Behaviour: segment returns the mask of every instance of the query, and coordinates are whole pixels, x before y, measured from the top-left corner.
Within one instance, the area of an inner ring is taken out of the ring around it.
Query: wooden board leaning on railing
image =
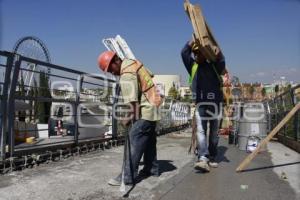
[[[236,170],[236,172],[240,172],[244,170],[250,163],[259,152],[261,148],[265,146],[278,132],[295,114],[300,108],[300,103],[297,103],[294,107],[282,120],[268,135],[259,145],[256,149],[255,151],[254,151],[243,160],[240,164]]]
[[[200,49],[200,51],[206,59],[213,61],[216,61],[216,58],[218,54],[221,49],[218,44],[212,33],[212,32],[207,23],[203,15],[200,5],[193,5],[187,0],[185,0],[184,4],[184,8],[188,16],[191,21],[194,31],[193,38],[194,36],[194,41],[199,45]]]

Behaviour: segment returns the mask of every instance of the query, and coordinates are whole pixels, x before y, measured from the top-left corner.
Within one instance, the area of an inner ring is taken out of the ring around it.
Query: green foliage
[[[290,91],[292,87],[291,84],[289,84],[284,88],[284,92]]]
[[[262,98],[263,97],[267,96],[266,95],[266,89],[264,87],[261,91]]]
[[[37,107],[39,123],[48,123],[48,121],[50,114],[51,102],[48,102],[43,100],[37,102]],[[45,72],[41,72],[43,73],[40,73],[40,77],[38,91],[38,97],[47,98],[51,98],[50,86],[49,85],[49,80],[48,76],[46,76]]]
[[[274,91],[275,89],[275,93],[278,94],[279,90],[279,85],[276,85]]]
[[[173,85],[168,92],[168,96],[173,98],[174,99],[178,99],[179,97],[179,93]]]
[[[31,87],[28,93],[29,98],[30,97],[34,97],[35,96],[34,91],[35,93],[35,86]],[[35,109],[30,109],[29,112],[29,119],[30,121],[33,120],[34,110]],[[31,108],[34,108],[34,102],[33,100],[29,100],[29,104]],[[34,84],[36,84],[35,78],[34,80]]]

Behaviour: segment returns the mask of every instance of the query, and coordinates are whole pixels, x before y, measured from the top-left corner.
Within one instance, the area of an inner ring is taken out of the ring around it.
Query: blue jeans
[[[148,172],[152,174],[159,174],[159,170],[158,166],[157,157],[156,143],[157,141],[156,137],[157,135],[155,130],[156,126],[156,122],[140,119],[133,123],[133,124],[129,131],[129,138],[126,155],[126,159],[124,169],[124,179],[125,183],[132,183],[132,172],[133,174],[133,178],[136,179],[138,172],[139,162],[144,154],[144,166],[143,171]]]
[[[219,124],[219,120],[217,117],[213,117],[207,112],[217,113],[218,115],[219,111],[219,107],[217,107],[217,112],[214,111],[215,107],[211,105],[200,105],[196,113],[197,129],[198,151],[198,159],[201,160],[208,161],[210,157],[211,158],[214,159],[217,155],[217,149],[219,138],[218,134]],[[207,145],[207,134],[208,124],[210,124],[209,129],[209,141]]]

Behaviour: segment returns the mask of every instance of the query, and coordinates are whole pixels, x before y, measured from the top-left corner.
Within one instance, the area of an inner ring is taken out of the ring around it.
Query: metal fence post
[[[6,153],[7,135],[7,114],[8,100],[7,95],[8,97],[8,91],[10,83],[10,79],[13,62],[13,54],[9,54],[5,56],[7,56],[7,60],[5,72],[5,76],[4,83],[2,91],[2,94],[3,98],[1,102],[1,113],[2,117],[0,125],[0,145],[1,149],[0,156],[0,160],[4,160],[6,157],[5,158]]]
[[[272,126],[272,130],[276,125],[276,123],[277,125],[280,121],[279,117],[280,118],[279,110],[278,105],[276,98],[275,100],[274,98],[274,104],[276,109],[276,113],[275,118],[276,118],[275,123],[273,128]],[[280,133],[281,132],[277,133],[280,134]]]
[[[280,118],[280,122],[288,112],[287,113],[286,108],[284,100],[282,94],[280,97],[280,104],[282,105],[280,105],[282,109],[281,108]],[[283,127],[283,133],[284,137],[286,137],[287,127],[285,124]]]
[[[78,109],[80,102],[80,95],[83,82],[83,76],[81,75],[79,76],[78,77],[77,84],[76,95],[76,99],[74,107],[75,107],[74,110],[74,119],[75,131],[74,136],[76,146],[78,143],[78,135],[79,131],[78,120]]]
[[[116,110],[116,105],[118,102],[118,100],[120,92],[120,86],[117,82],[116,84],[115,91],[115,95],[113,99],[112,117],[112,138],[116,139],[118,135],[117,130],[118,132],[117,121],[115,117],[116,113],[115,114]]]
[[[271,119],[272,119],[270,106],[268,101],[267,103],[266,101],[265,106],[266,104],[266,112],[268,116],[267,119],[267,128],[268,134],[271,130]]]
[[[8,99],[8,136],[10,148],[9,149],[10,153],[10,157],[13,157],[15,145],[15,133],[14,129],[15,111],[15,95],[16,87],[18,80],[21,62],[22,62],[22,57],[18,55],[14,55],[15,62],[12,80],[11,83],[9,90]]]
[[[294,137],[295,141],[298,141],[300,138],[299,122],[299,111],[295,114],[294,119]],[[297,100],[295,94],[294,96],[295,89],[294,89],[292,90],[291,91],[291,96],[293,104],[294,107],[297,103]]]

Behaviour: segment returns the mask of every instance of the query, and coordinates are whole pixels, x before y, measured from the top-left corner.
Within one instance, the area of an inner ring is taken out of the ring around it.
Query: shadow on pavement
[[[225,154],[228,149],[227,147],[223,146],[219,146],[218,149],[218,154],[216,160],[219,164],[221,162],[225,162],[229,163],[230,161],[225,155]]]
[[[165,172],[169,172],[177,169],[177,167],[171,163],[174,161],[168,160],[158,160],[160,174],[164,173]]]
[[[177,169],[177,167],[171,163],[174,161],[170,160],[157,160],[159,167],[159,171],[160,175],[165,172],[169,172]],[[141,161],[139,165],[144,165],[144,162]]]
[[[168,160],[158,160],[157,163],[158,161],[159,169],[159,175],[163,174],[163,173],[172,171],[177,169],[177,167],[171,163],[174,161]],[[144,177],[139,177],[135,184],[131,186],[131,187],[123,196],[124,198],[128,198],[133,189],[135,188],[136,184],[137,184],[144,180],[148,178],[150,176],[146,176]],[[145,162],[140,162],[140,165],[143,165],[144,163]]]
[[[295,162],[283,164],[268,166],[255,168],[243,170],[240,172],[248,172],[260,170],[273,168],[286,166],[300,164],[300,161],[296,162]]]

